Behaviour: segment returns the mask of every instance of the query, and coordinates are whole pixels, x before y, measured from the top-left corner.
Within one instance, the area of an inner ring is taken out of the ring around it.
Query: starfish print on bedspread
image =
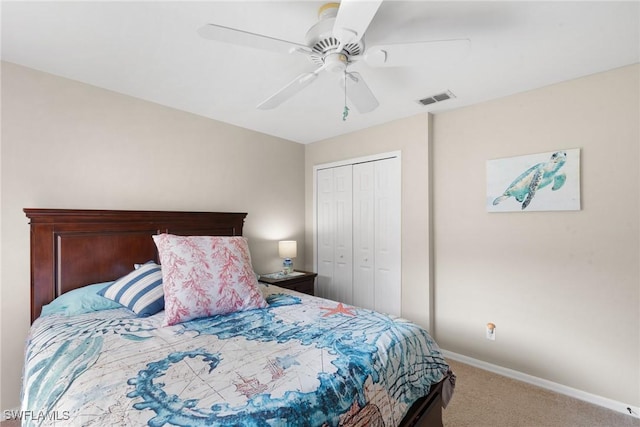
[[[330,310],[324,314],[323,313],[323,317],[326,317],[337,314],[341,314],[353,316],[356,316],[355,309],[356,308],[350,307],[345,307],[342,303],[338,303],[338,305],[334,308],[324,307],[320,307],[320,309],[326,310]]]

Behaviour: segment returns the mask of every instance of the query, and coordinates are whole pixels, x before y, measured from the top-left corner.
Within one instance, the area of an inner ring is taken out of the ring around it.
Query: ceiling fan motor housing
[[[344,67],[335,71],[343,71],[350,57],[362,54],[364,50],[364,43],[361,38],[357,43],[349,43],[344,45],[341,52],[335,52],[341,43],[333,35],[334,24],[337,14],[339,3],[328,3],[321,7],[318,13],[319,21],[310,28],[306,35],[306,44],[312,49],[311,60],[318,65],[324,65],[329,60],[337,63],[343,61],[335,58],[329,59],[330,53],[341,54],[345,57]],[[330,65],[327,70],[331,71],[334,66]]]

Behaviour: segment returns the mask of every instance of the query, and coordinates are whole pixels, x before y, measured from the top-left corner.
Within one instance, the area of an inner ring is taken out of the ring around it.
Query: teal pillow
[[[121,304],[106,298],[97,293],[114,282],[105,282],[85,286],[65,293],[57,298],[49,304],[42,307],[41,316],[46,316],[54,314],[63,314],[68,316],[123,307]]]

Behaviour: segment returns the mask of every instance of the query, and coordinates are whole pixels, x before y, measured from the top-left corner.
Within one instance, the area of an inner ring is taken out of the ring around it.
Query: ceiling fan
[[[307,32],[304,44],[279,39],[210,23],[198,29],[198,34],[204,38],[243,46],[280,52],[288,54],[297,53],[308,57],[318,67],[313,71],[301,74],[274,94],[259,104],[256,108],[265,110],[275,108],[314,82],[320,73],[324,71],[342,76],[340,82],[344,85],[345,94],[360,113],[367,113],[377,109],[379,103],[359,72],[349,71],[350,64],[360,60],[373,67],[409,66],[446,50],[449,56],[452,52],[459,55],[466,53],[469,43],[468,39],[429,41],[418,41],[388,44],[366,47],[364,39],[365,33],[383,0],[342,0],[342,3],[328,3],[320,7],[318,14],[319,20]]]

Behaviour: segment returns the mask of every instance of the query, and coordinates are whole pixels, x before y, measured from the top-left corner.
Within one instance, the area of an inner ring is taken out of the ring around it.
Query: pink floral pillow
[[[260,291],[252,267],[247,242],[244,237],[208,236],[181,236],[166,234],[152,236],[158,249],[162,269],[165,306],[165,326],[172,325],[194,319],[233,312],[268,307]]]

